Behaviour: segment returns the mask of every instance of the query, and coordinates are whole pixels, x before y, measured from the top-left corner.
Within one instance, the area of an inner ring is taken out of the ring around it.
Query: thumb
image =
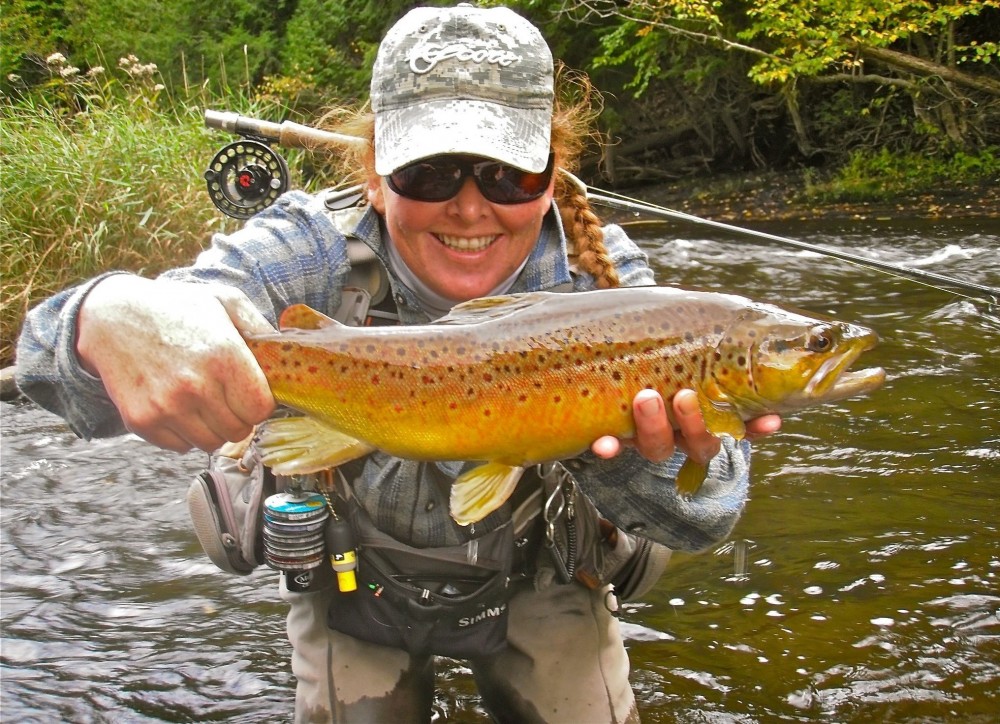
[[[241,334],[245,335],[274,333],[275,329],[259,310],[241,290],[235,288],[219,285],[211,290],[213,294],[223,306],[234,325]]]

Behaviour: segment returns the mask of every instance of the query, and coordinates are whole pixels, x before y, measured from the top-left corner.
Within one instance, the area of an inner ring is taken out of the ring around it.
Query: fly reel
[[[268,146],[256,140],[244,139],[228,144],[216,154],[204,174],[212,201],[226,215],[239,219],[246,219],[268,207],[289,188],[289,173],[286,162]]]

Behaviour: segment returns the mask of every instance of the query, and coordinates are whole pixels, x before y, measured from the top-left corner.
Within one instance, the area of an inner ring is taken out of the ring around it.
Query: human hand
[[[129,431],[160,447],[182,453],[194,447],[210,452],[225,442],[241,440],[250,434],[254,425],[270,416],[275,404],[262,372],[239,332],[258,333],[274,331],[270,324],[239,290],[226,286],[165,280],[150,280],[128,275],[114,275],[97,284],[86,297],[78,315],[77,352],[84,369],[100,378]]]
[[[720,440],[707,430],[697,400],[697,394],[689,389],[678,391],[671,400],[671,404],[668,408],[658,392],[646,389],[638,392],[633,401],[633,413],[636,425],[635,439],[623,440],[613,436],[605,436],[594,442],[590,449],[599,457],[609,459],[618,455],[625,446],[633,446],[646,458],[652,462],[662,462],[670,458],[678,447],[697,463],[706,464],[719,452],[721,444]],[[746,422],[748,439],[756,439],[776,432],[781,427],[781,418],[777,415],[765,415]]]

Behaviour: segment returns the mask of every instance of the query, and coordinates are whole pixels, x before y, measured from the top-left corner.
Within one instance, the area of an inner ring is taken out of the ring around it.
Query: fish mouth
[[[839,355],[834,356],[824,362],[808,382],[803,391],[803,397],[809,400],[827,402],[840,400],[867,393],[881,386],[885,379],[884,368],[876,367],[854,370],[849,369],[863,353],[875,347],[878,340],[877,336],[873,333],[857,339],[856,344]]]

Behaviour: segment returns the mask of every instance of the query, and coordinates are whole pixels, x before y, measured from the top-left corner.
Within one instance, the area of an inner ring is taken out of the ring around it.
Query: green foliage
[[[751,69],[751,78],[760,83],[785,82],[797,77],[808,77],[835,70],[850,72],[862,68],[857,54],[859,46],[889,47],[901,41],[931,38],[930,46],[944,47],[945,37],[955,22],[978,15],[988,8],[1000,8],[998,0],[938,2],[932,3],[922,0],[817,0],[808,4],[797,0],[758,0],[747,6],[746,12],[752,24],[738,36],[747,41],[757,41],[770,52]],[[984,62],[995,55],[996,48],[978,46],[980,52],[977,60]]]
[[[812,198],[829,202],[852,201],[879,201],[946,188],[953,188],[984,182],[996,182],[1000,177],[1000,147],[992,147],[975,154],[960,151],[950,155],[938,157],[919,153],[893,153],[884,148],[875,153],[853,152],[846,163],[829,182],[813,185],[808,192]]]

